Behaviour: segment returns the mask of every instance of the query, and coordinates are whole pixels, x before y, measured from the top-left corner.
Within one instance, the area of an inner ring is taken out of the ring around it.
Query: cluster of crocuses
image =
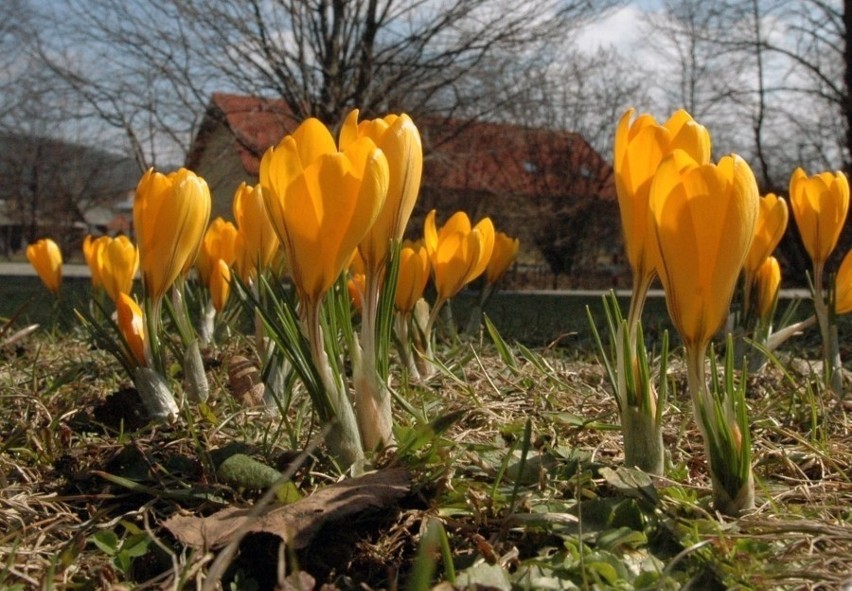
[[[207,397],[207,383],[198,343],[213,342],[232,292],[254,316],[257,351],[263,365],[265,396],[270,412],[283,411],[292,374],[300,378],[325,429],[328,447],[342,466],[359,465],[367,452],[394,443],[388,361],[394,323],[404,363],[415,375],[429,367],[433,326],[442,307],[466,285],[485,272],[487,294],[517,256],[518,241],[498,232],[487,217],[474,226],[464,213],[455,213],[439,231],[433,210],[426,219],[425,239],[417,243],[401,241],[419,191],[423,154],[418,129],[406,114],[358,122],[357,110],[346,118],[337,141],[325,125],[311,117],[262,156],[258,186],[240,185],[232,201],[235,224],[218,217],[208,225],[211,195],[204,180],[186,169],[165,175],[150,169],[138,183],[134,205],[134,223],[139,249],[126,237],[87,237],[83,248],[96,290],[107,294],[117,307],[114,322],[105,314],[80,313],[99,336],[113,339],[111,349],[132,377],[152,419],[172,419],[180,409],[165,371],[166,349],[182,356],[186,398],[202,403]],[[51,288],[61,276],[55,243],[43,241],[31,247],[33,263]],[[187,281],[195,267],[201,309],[193,323],[187,301],[194,298]],[[430,311],[422,296],[429,278],[433,277],[437,296]],[[362,318],[356,332],[349,306],[348,292],[354,293]],[[142,294],[138,304],[131,292],[136,269],[142,269]],[[355,259],[358,271],[347,291],[347,270]],[[294,288],[290,291],[281,280],[286,275]],[[168,337],[166,325],[180,338]]]
[[[495,236],[493,225],[487,218],[473,227],[465,214],[455,214],[439,233],[435,228],[433,211],[427,218],[425,242],[418,244],[401,242],[417,197],[422,171],[422,148],[418,129],[407,115],[360,121],[355,110],[344,120],[337,142],[324,124],[310,118],[263,156],[260,168],[260,184],[268,216],[286,252],[287,269],[297,296],[294,303],[266,281],[252,294],[242,292],[251,298],[273,345],[280,351],[290,370],[297,373],[311,397],[318,415],[328,429],[326,442],[342,465],[359,465],[365,453],[394,443],[389,372],[389,352],[395,315],[398,329],[397,339],[405,353],[413,341],[420,361],[430,355],[431,332],[437,312],[446,301],[483,272],[492,258]],[[438,296],[428,319],[412,335],[407,328],[415,312],[430,274],[434,279]],[[352,325],[351,300],[359,307],[361,319],[357,332]],[[352,367],[351,379],[346,373],[344,358],[348,356]]]
[[[780,283],[780,267],[771,254],[786,229],[788,213],[784,200],[772,194],[760,197],[753,173],[745,161],[737,155],[724,156],[716,163],[712,163],[710,133],[681,109],[662,125],[648,114],[635,117],[631,108],[618,123],[614,147],[614,169],[628,260],[633,273],[633,289],[628,318],[615,329],[620,361],[612,375],[623,426],[626,461],[651,472],[662,473],[664,465],[661,431],[662,412],[651,379],[641,328],[641,315],[647,291],[655,275],[662,281],[670,317],[685,347],[688,383],[696,420],[704,439],[716,508],[732,515],[753,506],[754,496],[748,421],[744,397],[744,376],[735,377],[733,347],[729,336],[723,379],[717,373],[712,348],[710,385],[706,377],[705,362],[713,336],[725,325],[740,274],[744,276],[743,318],[756,316],[763,327],[769,326]],[[843,173],[823,173],[810,178],[799,168],[790,181],[790,197],[799,231],[814,264],[814,305],[826,344],[826,366],[831,380],[839,375],[835,347],[831,349],[831,315],[846,310],[852,262],[841,265],[835,298],[823,299],[823,265],[834,248],[848,208],[849,188]]]
[[[99,315],[84,311],[78,312],[92,330],[117,358],[133,380],[151,418],[158,420],[170,420],[177,416],[179,409],[173,390],[166,377],[164,347],[162,336],[164,303],[181,338],[186,394],[190,398],[200,402],[207,398],[208,387],[196,333],[190,322],[184,294],[185,280],[195,262],[210,213],[211,199],[206,182],[189,170],[182,169],[166,175],[150,170],[143,175],[137,187],[133,210],[134,227],[138,246],[125,236],[96,238],[89,236],[84,240],[83,253],[91,272],[93,286],[97,293],[106,294],[115,306],[115,318],[103,326],[101,316],[111,318],[109,314]],[[59,249],[50,239],[43,239],[27,248],[28,257],[46,285],[58,294],[62,259]],[[131,294],[134,278],[140,269],[142,278],[142,307]]]
[[[470,318],[478,325],[483,307],[494,291],[499,281],[515,261],[519,248],[519,240],[501,232],[496,232],[492,221],[486,217],[473,225],[465,212],[455,212],[439,230],[436,224],[436,211],[432,209],[426,217],[423,238],[417,241],[405,240],[400,250],[396,292],[394,298],[396,339],[404,365],[415,379],[431,374],[433,366],[427,363],[432,354],[433,329],[443,307],[465,287],[479,278],[484,277],[478,303]],[[362,307],[361,295],[365,284],[364,263],[356,254],[350,268],[349,290],[358,308]],[[431,307],[423,297],[430,277],[434,280],[435,298]]]

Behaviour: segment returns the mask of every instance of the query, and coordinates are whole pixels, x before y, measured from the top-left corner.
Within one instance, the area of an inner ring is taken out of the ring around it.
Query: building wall
[[[232,205],[234,193],[242,181],[251,184],[257,183],[257,178],[249,176],[245,171],[236,146],[236,141],[230,131],[225,126],[221,125],[214,128],[205,140],[204,152],[197,157],[194,171],[205,179],[210,189],[212,199],[211,220],[220,216],[233,222]]]

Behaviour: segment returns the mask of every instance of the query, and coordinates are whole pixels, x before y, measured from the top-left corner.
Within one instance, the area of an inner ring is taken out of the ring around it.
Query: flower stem
[[[304,321],[313,361],[329,401],[333,416],[320,418],[325,422],[332,422],[326,441],[330,451],[346,467],[357,465],[363,462],[364,457],[356,418],[343,381],[343,376],[335,375],[330,366],[324,345],[323,335],[319,317],[320,307],[318,302],[303,301]]]
[[[705,454],[711,478],[714,508],[726,515],[735,516],[754,507],[754,482],[751,468],[750,451],[742,449],[750,439],[742,433],[736,418],[733,398],[737,393],[727,391],[714,393],[709,390],[706,382],[705,363],[707,343],[686,345],[687,355],[688,389],[693,403],[695,417],[704,442]],[[745,404],[744,400],[740,400],[739,404]]]
[[[663,444],[661,424],[657,423],[655,415],[649,413],[647,409],[626,405],[621,410],[621,426],[624,443],[625,465],[629,467],[636,467],[650,474],[657,475],[664,475],[665,463],[665,454]]]
[[[649,288],[654,277],[654,274],[634,274],[631,298],[627,319],[630,342],[636,344],[637,333]]]
[[[377,364],[377,319],[381,281],[381,273],[367,271],[365,292],[362,296],[361,351],[353,368],[354,376],[355,411],[364,449],[371,450],[390,445],[393,441],[391,399],[387,386],[380,377]]]
[[[815,262],[814,269],[814,307],[821,334],[823,349],[824,379],[826,387],[838,395],[842,395],[842,364],[840,356],[838,338],[836,326],[832,320],[830,307],[826,304],[823,284],[824,264]]]

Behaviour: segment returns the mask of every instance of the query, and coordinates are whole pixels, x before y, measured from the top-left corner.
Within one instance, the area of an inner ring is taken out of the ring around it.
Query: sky
[[[603,19],[597,21],[585,27],[576,40],[578,47],[591,53],[601,47],[614,46],[621,50],[634,49],[641,38],[640,24],[643,13],[657,6],[656,0],[634,1],[615,11]]]

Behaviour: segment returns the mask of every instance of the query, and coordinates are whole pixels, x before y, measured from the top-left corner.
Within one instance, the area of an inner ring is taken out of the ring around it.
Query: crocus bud
[[[233,203],[233,212],[237,227],[241,237],[241,244],[240,277],[249,276],[259,269],[268,268],[272,263],[279,248],[280,243],[265,208],[261,185],[256,185],[252,187],[242,183],[235,192]]]
[[[417,302],[422,296],[429,278],[430,268],[430,263],[426,247],[420,242],[403,244],[400,254],[398,278],[395,296],[395,304],[398,310],[405,314],[411,314]]]
[[[58,294],[62,280],[62,265],[63,261],[61,252],[57,244],[52,240],[47,237],[27,246],[26,255],[28,260],[34,268],[45,286],[55,294]]]
[[[775,301],[780,287],[781,279],[781,272],[778,260],[771,256],[766,258],[764,262],[758,269],[756,274],[757,294],[757,308],[759,316],[763,321],[767,321],[774,307]]]
[[[686,346],[698,349],[706,345],[725,320],[736,283],[752,241],[759,208],[759,198],[756,181],[750,167],[737,155],[723,157],[717,165],[709,164],[700,165],[680,151],[676,151],[663,160],[654,177],[649,200],[659,258],[658,273],[665,289],[667,306],[672,320]]]
[[[96,244],[95,263],[99,268],[98,274],[102,287],[114,303],[121,294],[129,294],[132,289],[133,281],[139,267],[139,257],[137,248],[127,236],[121,235],[115,238],[104,237],[99,239]]]
[[[632,121],[635,111],[631,108],[625,112],[618,124],[614,145],[614,155],[613,164],[615,183],[625,241],[626,254],[634,276],[650,280],[656,264],[651,254],[656,251],[649,247],[648,201],[651,182],[658,167],[664,158],[676,149],[684,151],[698,164],[707,164],[710,158],[710,136],[706,129],[694,121],[686,111],[680,110],[674,113],[665,124],[658,124],[653,116],[644,113]]]
[[[210,215],[211,201],[209,189],[205,180],[186,169],[164,175],[149,169],[143,176],[137,187],[133,214],[144,287],[149,298],[160,299],[184,270],[194,263]]]
[[[211,222],[204,235],[196,262],[196,267],[200,283],[210,289],[212,275],[217,272],[218,261],[223,260],[226,266],[234,263],[236,256],[235,245],[237,230],[233,223],[227,221],[219,216]]]
[[[825,172],[809,177],[801,168],[797,168],[791,177],[789,191],[794,216],[804,245],[815,266],[824,264],[835,247],[847,216],[850,195],[847,177],[841,172]]]
[[[115,302],[116,308],[117,322],[122,335],[138,365],[143,367],[148,365],[145,353],[145,334],[143,312],[133,298],[126,293],[120,293]]]

